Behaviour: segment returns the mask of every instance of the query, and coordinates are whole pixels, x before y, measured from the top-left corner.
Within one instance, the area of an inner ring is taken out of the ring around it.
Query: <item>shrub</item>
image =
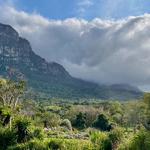
[[[103,114],[99,114],[101,115],[98,115],[97,119],[94,121],[93,126],[94,127],[103,131],[110,131],[111,127],[111,125],[110,125],[108,120],[106,116]]]
[[[73,125],[77,128],[80,129],[84,129],[86,126],[86,115],[80,112],[77,116],[76,114],[76,118]]]
[[[93,144],[88,140],[83,140],[79,139],[81,140],[73,139],[69,139],[71,140],[64,140],[64,148],[65,146],[64,150],[93,150],[94,148]]]
[[[1,108],[0,109],[0,119],[1,125],[5,126],[9,124],[11,116],[11,111],[9,107],[3,107]]]
[[[53,150],[58,150],[62,149],[64,145],[63,142],[64,141],[58,140],[52,140],[48,143],[48,147]]]
[[[45,134],[42,128],[36,127],[37,128],[33,127],[35,128],[31,129],[32,135],[33,138],[37,138],[38,139],[43,140],[45,136]]]
[[[46,112],[48,113],[44,113],[42,116],[42,119],[41,117],[43,124],[44,122],[44,126],[45,128],[52,127],[56,127],[60,125],[60,116],[55,114],[56,113]]]
[[[7,149],[10,150],[48,150],[47,143],[44,142],[39,140],[32,140],[30,141],[25,143],[19,144],[18,144],[15,146],[11,146]]]
[[[123,137],[124,133],[123,129],[121,128],[115,128],[115,129],[111,131],[108,135],[112,145],[113,149],[117,149],[117,148]]]
[[[16,136],[14,132],[9,130],[10,129],[5,128],[7,129],[1,128],[0,129],[0,150],[6,150],[8,146],[15,145],[17,143],[16,138]]]
[[[148,132],[144,130],[140,130],[137,134],[131,137],[129,137],[129,139],[125,142],[121,143],[118,149],[119,150],[149,150],[150,148],[150,132]]]
[[[131,144],[129,148],[129,150],[149,150],[150,148],[150,132],[142,130],[140,131],[134,136],[133,140],[131,140]]]
[[[63,126],[67,128],[68,130],[72,130],[72,126],[70,121],[68,119],[64,119],[61,123],[61,126]]]
[[[94,148],[94,147],[90,141],[88,140],[83,140],[79,139],[81,140],[75,139],[56,139],[52,138],[54,139],[50,139],[49,144],[49,148],[52,150],[93,150]]]
[[[27,120],[25,117],[20,118],[20,116],[15,122],[15,126],[17,138],[17,141],[18,143],[25,142],[30,138],[29,127],[29,126],[31,123],[28,118]]]
[[[110,140],[107,134],[107,133],[97,131],[93,131],[92,133],[91,131],[91,140],[94,144],[96,148],[96,149],[103,150],[112,150],[112,145]]]

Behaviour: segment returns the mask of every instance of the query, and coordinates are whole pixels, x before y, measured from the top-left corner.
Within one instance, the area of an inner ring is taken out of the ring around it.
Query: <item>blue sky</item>
[[[85,19],[90,20],[94,18],[111,19],[120,19],[130,16],[134,16],[141,15],[145,13],[150,13],[150,0],[9,0],[7,1],[11,1],[14,4],[17,9],[23,10],[30,13],[35,12],[41,15],[50,19],[63,19],[75,17],[77,18],[81,18]],[[6,2],[7,0],[0,0],[1,1]]]

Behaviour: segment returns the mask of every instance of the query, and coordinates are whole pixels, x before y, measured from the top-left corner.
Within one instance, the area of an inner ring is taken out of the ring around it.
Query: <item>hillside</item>
[[[107,86],[105,85],[99,85],[94,83],[81,80],[73,77],[65,70],[63,66],[55,62],[48,62],[44,59],[34,53],[29,42],[25,39],[19,36],[19,34],[12,27],[8,25],[0,24],[0,74],[2,77],[9,78],[17,80],[19,79],[28,81],[26,82],[31,91],[31,97],[36,97],[47,98],[53,98],[53,97],[57,98],[74,99],[88,98],[109,99],[120,99],[124,100],[129,99],[136,99],[142,97],[142,92],[138,89],[129,85],[122,85],[124,84]]]

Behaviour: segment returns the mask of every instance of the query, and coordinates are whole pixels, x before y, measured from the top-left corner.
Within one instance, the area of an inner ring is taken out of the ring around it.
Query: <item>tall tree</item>
[[[24,81],[15,82],[13,81],[8,80],[0,79],[0,101],[1,101],[3,106],[7,106],[11,108],[11,109],[15,109],[17,105],[19,100],[23,94],[24,93],[25,83]]]
[[[8,80],[2,79],[0,79],[0,101],[4,109],[6,106],[6,108],[10,108],[12,113],[15,111],[16,111],[17,105],[24,92],[25,84],[25,82],[24,81],[20,81],[16,82]],[[11,126],[12,114],[8,116],[7,115],[6,122],[7,122],[11,123],[10,124],[10,128],[11,130]]]

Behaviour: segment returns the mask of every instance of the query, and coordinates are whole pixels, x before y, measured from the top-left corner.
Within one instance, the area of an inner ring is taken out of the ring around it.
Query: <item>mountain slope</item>
[[[23,79],[27,81],[28,85],[36,94],[40,92],[40,96],[45,97],[53,97],[73,99],[82,98],[89,98],[112,99],[133,99],[138,98],[142,96],[142,91],[138,90],[133,87],[127,88],[127,86],[121,85],[118,89],[116,85],[112,86],[99,85],[97,84],[85,81],[72,77],[60,64],[53,62],[48,63],[46,60],[37,55],[33,52],[29,42],[25,39],[18,36],[20,35],[9,25],[0,24],[0,75],[4,77],[15,79]]]

